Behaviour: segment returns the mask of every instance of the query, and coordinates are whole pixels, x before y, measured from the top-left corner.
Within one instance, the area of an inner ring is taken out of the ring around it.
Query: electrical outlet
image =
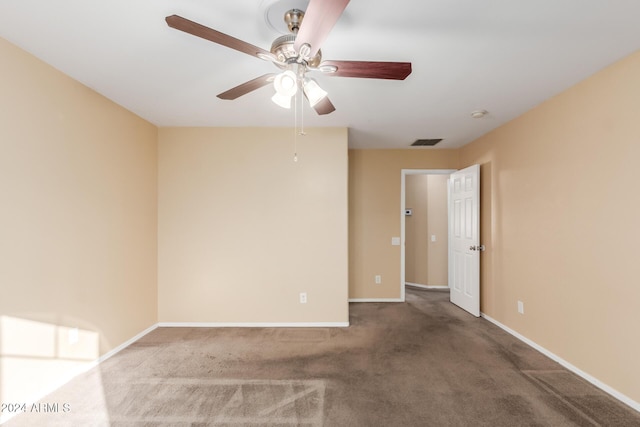
[[[523,314],[524,314],[524,303],[518,299],[517,304],[518,313]]]
[[[377,284],[381,284],[382,282],[381,275],[376,275],[375,278],[375,283]]]
[[[301,292],[299,295],[299,302],[302,304],[306,304],[307,302],[307,293],[305,292]]]

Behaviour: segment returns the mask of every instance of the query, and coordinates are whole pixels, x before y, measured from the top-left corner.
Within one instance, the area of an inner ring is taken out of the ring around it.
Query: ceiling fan
[[[348,4],[350,0],[310,0],[306,12],[298,9],[292,9],[285,13],[284,19],[291,34],[287,34],[277,38],[268,51],[177,15],[166,16],[166,23],[173,28],[273,63],[283,71],[279,73],[269,73],[246,82],[217,95],[219,99],[233,100],[273,82],[276,92],[272,99],[276,104],[290,109],[291,98],[301,89],[310,104],[319,115],[328,114],[336,109],[315,80],[306,76],[307,71],[319,71],[329,76],[404,80],[411,72],[411,62],[390,62],[323,60],[320,47]]]

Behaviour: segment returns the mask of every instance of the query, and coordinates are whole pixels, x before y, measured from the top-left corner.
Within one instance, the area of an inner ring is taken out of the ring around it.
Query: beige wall
[[[156,289],[156,178],[157,131],[155,127],[0,38],[0,243],[0,350],[3,403],[12,392],[7,373],[17,374],[15,367],[20,364],[30,379],[45,377],[31,362],[46,359],[29,358],[36,355],[59,361],[63,365],[76,354],[83,359],[94,357],[116,347],[157,322]],[[68,343],[64,328],[78,329],[78,352],[60,346]],[[56,334],[63,341],[53,345]]]
[[[409,175],[405,177],[405,207],[412,210],[412,215],[405,217],[405,281],[416,284],[427,285],[428,279],[428,264],[427,266],[429,251],[428,232],[428,175]]]
[[[400,246],[391,246],[391,237],[400,237],[401,189],[401,169],[458,169],[458,150],[349,150],[349,297],[354,299],[399,298],[401,290],[400,281]],[[382,284],[375,284],[375,275],[382,275]]]
[[[163,322],[286,322],[348,322],[347,203],[347,129],[309,129],[298,145],[299,162],[293,162],[293,133],[291,129],[263,128],[160,128],[159,135],[159,320]],[[299,304],[299,292],[308,293],[308,304]]]
[[[416,284],[431,286],[448,286],[448,226],[447,187],[448,175],[430,174],[419,174],[405,176],[405,206],[412,209],[412,216],[405,216],[405,281]],[[435,241],[431,241],[431,236],[435,236]]]
[[[604,70],[462,149],[460,166],[481,163],[481,241],[488,247],[481,259],[482,311],[638,402],[640,398],[640,341],[636,332],[640,321],[640,266],[637,249],[640,238],[640,192],[633,186],[640,158],[640,53],[636,53]],[[517,299],[524,302],[525,315],[517,314]]]
[[[157,321],[340,322],[347,321],[347,256],[346,129],[316,130],[301,145],[301,162],[291,163],[290,131],[274,129],[162,129],[158,129],[0,38],[0,235],[0,379],[0,399],[5,402],[30,391],[29,386],[16,392],[11,386],[25,380],[18,375],[7,381],[18,363],[31,378],[45,378],[51,370],[29,365],[30,356],[55,357],[58,369],[68,368],[65,357],[89,360],[119,345]],[[481,163],[482,239],[488,250],[482,254],[482,311],[623,393],[640,402],[640,347],[632,329],[639,323],[640,269],[634,250],[639,237],[640,198],[637,191],[625,187],[640,157],[640,80],[640,55],[636,53],[460,150],[353,150],[349,151],[348,294],[350,298],[398,298],[400,294],[400,247],[391,245],[391,237],[400,235],[400,169],[445,169]],[[160,164],[161,199],[156,210],[157,139],[161,143]],[[301,290],[310,294],[307,306],[297,303]],[[525,302],[525,315],[516,313],[516,300]],[[374,283],[376,273],[384,277],[381,286]],[[79,336],[77,345],[68,343],[72,334]],[[158,211],[163,219],[156,235]],[[157,269],[157,235],[161,262]]]
[[[448,200],[447,189],[448,175],[434,175],[428,175],[428,189],[427,193],[428,197],[427,215],[428,223],[427,231],[428,245],[428,259],[427,257],[428,270],[427,285],[432,286],[448,286]],[[436,241],[431,241],[431,236],[435,236]]]

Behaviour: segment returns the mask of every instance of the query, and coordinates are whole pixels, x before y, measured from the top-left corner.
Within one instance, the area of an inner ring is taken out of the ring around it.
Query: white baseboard
[[[419,288],[423,289],[442,290],[449,289],[449,286],[445,285],[425,285],[408,282],[405,282],[405,286],[407,286]]]
[[[400,298],[351,298],[347,301],[350,302],[404,302],[404,300]]]
[[[110,351],[106,353],[96,360],[95,365],[96,365],[108,359],[140,339],[154,330],[158,327],[158,324],[155,324],[141,332],[125,342],[116,347]]]
[[[51,393],[63,386],[76,377],[88,371],[113,356],[149,333],[156,329],[159,325],[155,324],[139,333],[130,339],[109,351],[95,360],[81,366],[75,369],[70,370],[53,382],[44,386],[37,394],[27,399],[25,403],[28,407],[41,400]],[[15,413],[0,414],[0,424],[4,423],[17,414]]]
[[[218,328],[273,328],[286,327],[288,328],[295,327],[348,327],[350,322],[275,322],[271,323],[267,322],[161,322],[156,325],[159,327],[195,327]]]
[[[640,403],[635,401],[629,397],[611,387],[565,360],[548,350],[489,316],[482,312],[480,316],[537,350],[543,354],[584,379],[613,397],[637,411],[640,412]]]

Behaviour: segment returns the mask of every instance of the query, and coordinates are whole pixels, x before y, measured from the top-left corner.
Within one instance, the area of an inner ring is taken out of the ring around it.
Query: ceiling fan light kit
[[[336,110],[325,92],[314,79],[307,77],[305,73],[318,71],[328,76],[399,80],[403,80],[412,72],[410,62],[347,61],[337,60],[323,61],[320,47],[343,12],[350,0],[310,0],[305,12],[298,8],[289,9],[284,15],[284,22],[291,33],[276,38],[268,51],[177,15],[168,16],[165,20],[170,27],[264,60],[269,61],[284,71],[276,75],[268,74],[241,84],[218,95],[219,99],[232,100],[269,84],[272,80],[276,93],[271,99],[277,104],[285,108],[290,108],[292,98],[299,88],[303,91],[311,106],[320,116]]]

